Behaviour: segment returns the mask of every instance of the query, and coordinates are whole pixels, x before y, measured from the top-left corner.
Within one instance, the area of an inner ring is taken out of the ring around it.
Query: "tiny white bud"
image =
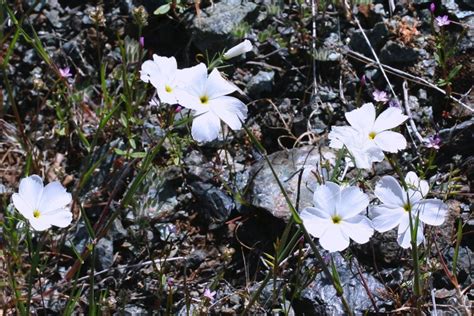
[[[248,40],[244,40],[244,41],[237,45],[231,48],[224,53],[223,58],[226,59],[230,59],[237,56],[250,51],[252,50],[252,43]]]

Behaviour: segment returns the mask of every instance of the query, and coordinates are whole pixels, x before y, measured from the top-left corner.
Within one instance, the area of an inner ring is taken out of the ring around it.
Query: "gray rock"
[[[387,38],[389,34],[387,26],[382,22],[378,22],[372,30],[364,30],[370,42],[376,53],[381,49],[386,42]],[[352,35],[350,40],[349,47],[353,50],[357,52],[361,53],[368,57],[373,58],[370,48],[367,44],[364,38],[362,33],[358,30]]]
[[[227,47],[231,47],[233,43],[232,32],[238,25],[245,21],[250,23],[258,17],[258,6],[254,3],[243,1],[222,1],[202,10],[198,18],[193,9],[187,17],[188,25],[187,29],[189,29],[195,45],[202,51],[207,51],[213,53],[223,49]]]
[[[200,182],[193,182],[190,186],[193,193],[198,200],[200,213],[205,220],[209,222],[209,228],[212,229],[218,227],[228,219],[232,210],[235,206],[233,199],[213,184]]]
[[[113,241],[107,238],[101,238],[95,247],[96,251],[96,257],[97,261],[98,269],[101,270],[107,269],[111,267],[113,263]]]
[[[145,308],[143,307],[131,304],[129,304],[125,306],[123,310],[120,314],[122,315],[131,316],[136,316],[147,315],[149,314]]]
[[[299,209],[301,210],[306,207],[313,206],[313,191],[317,184],[317,180],[312,171],[316,172],[320,171],[320,164],[322,159],[320,155],[321,150],[323,155],[332,152],[328,149],[324,149],[310,146],[293,149],[286,151],[280,151],[272,154],[268,157],[279,179],[295,207],[298,191],[300,192],[300,198]],[[266,161],[262,160],[253,165],[250,170],[250,180],[247,200],[254,206],[265,209],[277,218],[288,219],[291,215],[285,199]],[[300,170],[303,172],[301,186],[298,190],[298,179]]]
[[[382,49],[380,53],[380,61],[385,64],[396,64],[411,65],[415,63],[419,57],[419,53],[414,48],[403,46],[400,43],[392,41],[388,41]]]
[[[275,75],[274,71],[259,71],[256,75],[251,78],[247,84],[245,91],[251,98],[260,98],[263,94],[268,93],[272,91],[274,76]]]
[[[311,284],[301,292],[301,297],[305,311],[295,307],[297,314],[316,315],[344,315],[345,311],[340,299],[336,294],[336,292],[330,280],[325,277],[323,273],[319,273]],[[365,288],[362,280],[355,265],[358,265],[357,259],[352,258],[350,262],[345,260],[338,252],[331,254],[340,278],[341,283],[344,291],[344,295],[353,311],[356,315],[363,314],[367,311],[374,311],[373,305]],[[386,292],[383,284],[367,272],[362,272],[362,275],[373,297],[375,304],[381,309],[385,301],[382,297],[379,297],[380,293]]]

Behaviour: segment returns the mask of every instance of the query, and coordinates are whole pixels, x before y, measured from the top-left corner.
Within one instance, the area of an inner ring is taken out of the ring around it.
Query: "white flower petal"
[[[13,203],[15,208],[26,218],[28,219],[33,218],[33,213],[34,209],[28,202],[24,200],[20,194],[16,193],[15,192],[12,196]]]
[[[63,208],[67,205],[72,201],[72,197],[70,193],[66,192],[66,189],[62,186],[60,182],[56,181],[50,183],[44,188],[42,197],[38,205],[38,209],[41,213],[41,215],[48,213],[55,210]]]
[[[222,77],[220,73],[217,69],[214,69],[209,76],[206,83],[205,91],[207,96],[211,99],[215,99],[215,98],[229,94],[237,90],[235,86]]]
[[[330,252],[341,251],[345,249],[349,246],[349,237],[341,230],[342,226],[339,224],[331,224],[325,231],[322,235],[319,241],[322,247]]]
[[[175,77],[174,76],[174,74],[177,70],[177,63],[175,58],[173,57],[169,57],[159,56],[155,54],[153,56],[153,60],[155,64],[157,64],[161,74],[167,78],[171,76]]]
[[[359,108],[349,112],[345,113],[345,116],[350,125],[357,129],[359,131],[366,131],[371,129],[375,121],[375,106],[371,103],[366,103]]]
[[[397,206],[402,207],[404,206],[404,202],[406,198],[406,193],[401,187],[397,180],[391,176],[384,176],[378,182],[374,191],[375,194],[380,201],[388,206],[392,206],[393,207]]]
[[[22,198],[24,202],[31,206],[32,209],[36,209],[38,207],[39,201],[43,192],[43,181],[38,175],[32,175],[26,178],[25,178],[20,181],[19,189],[19,193]]]
[[[195,117],[193,121],[192,128],[192,136],[196,141],[201,142],[208,142],[218,138],[219,133],[221,125],[220,124],[220,119],[213,113],[209,111],[200,115]]]
[[[374,227],[377,231],[382,233],[390,230],[394,228],[399,225],[404,216],[409,217],[405,214],[405,210],[402,208],[388,208],[383,205],[375,206],[371,209],[373,214],[376,214],[376,216],[372,218],[372,223]]]
[[[48,218],[44,218],[46,217],[40,215],[40,217],[39,218],[35,218],[29,219],[29,222],[32,227],[37,231],[43,231],[50,228],[51,227],[51,223],[48,222]]]
[[[142,64],[140,74],[140,79],[145,82],[147,83],[151,83],[155,88],[158,88],[162,79],[162,76],[158,65],[154,62],[150,60],[147,60]]]
[[[213,112],[233,130],[240,130],[242,125],[241,122],[245,120],[247,116],[247,108],[243,102],[236,98],[227,96],[222,96],[216,98],[209,101],[209,106],[212,112]]]
[[[340,199],[340,187],[335,183],[331,182],[327,182],[323,185],[318,186],[314,193],[313,197],[313,201],[314,205],[320,212],[328,214],[328,218],[336,214],[336,206]]]
[[[327,214],[321,212],[317,209],[312,207],[308,207],[303,210],[300,214],[300,216],[306,229],[308,233],[317,238],[319,238],[332,223]]]
[[[177,89],[175,93],[175,96],[179,104],[180,105],[186,108],[191,109],[198,111],[198,113],[200,113],[208,111],[208,107],[203,105],[201,102],[199,97],[193,94],[191,94],[181,89]]]
[[[176,81],[178,87],[184,90],[189,94],[194,96],[198,98],[202,97],[205,92],[206,84],[208,77],[207,70],[207,66],[202,63],[197,65],[189,68],[182,69],[177,71],[176,76]]]
[[[345,220],[355,216],[363,211],[367,207],[369,203],[369,198],[359,187],[352,186],[342,189],[341,194],[340,203],[336,206],[336,210],[339,215]]]
[[[418,202],[412,207],[419,212],[419,217],[420,221],[433,226],[438,226],[444,223],[446,215],[447,215],[448,209],[447,205],[438,199],[428,199]]]
[[[406,148],[407,144],[405,137],[401,134],[396,132],[390,131],[383,131],[376,134],[374,140],[377,146],[384,151],[388,152],[395,153]]]
[[[172,86],[168,86],[168,88],[171,88],[171,91],[167,91],[166,87],[165,85],[161,85],[156,89],[159,98],[162,103],[165,103],[171,105],[178,103],[176,96],[176,91],[177,93],[176,87]]]
[[[394,128],[398,126],[407,120],[408,116],[402,114],[401,109],[394,107],[389,107],[378,116],[373,126],[374,131],[377,133],[390,129]]]
[[[347,220],[342,221],[340,225],[342,225],[342,229],[351,239],[360,244],[367,243],[372,235],[373,235],[374,231],[370,220],[364,216],[358,215]]]
[[[411,171],[409,171],[405,177],[405,182],[406,180],[407,185],[411,186],[413,189],[418,191],[421,193],[422,197],[424,197],[428,194],[429,190],[429,185],[427,181],[419,179],[415,172]]]
[[[44,221],[51,224],[51,225],[63,228],[69,226],[72,220],[72,214],[69,210],[65,209],[58,209],[56,210],[50,211],[49,213],[45,214],[41,214],[39,218],[44,217]]]
[[[410,248],[411,248],[411,233],[409,227],[403,231],[399,231],[397,239],[397,241],[401,247],[405,249]],[[420,222],[417,231],[417,236],[416,241],[417,239],[417,245],[421,244],[424,240],[424,236],[423,227],[421,223]]]

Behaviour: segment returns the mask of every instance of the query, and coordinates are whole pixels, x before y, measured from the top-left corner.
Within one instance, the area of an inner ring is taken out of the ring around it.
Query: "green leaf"
[[[146,152],[134,152],[133,154],[132,152],[130,156],[133,158],[142,158],[146,157]]]
[[[450,81],[458,74],[462,67],[462,65],[457,65],[457,66],[453,68],[450,72],[448,76],[448,81]]]
[[[170,9],[170,4],[168,3],[169,4],[165,4],[157,8],[154,12],[155,15],[162,15],[168,13],[168,12]]]
[[[114,148],[115,153],[118,155],[119,155],[123,156],[127,154],[125,151],[118,148]]]

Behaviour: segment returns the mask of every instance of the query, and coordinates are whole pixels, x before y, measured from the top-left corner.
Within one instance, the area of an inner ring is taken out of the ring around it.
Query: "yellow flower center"
[[[208,96],[206,95],[203,96],[202,97],[201,95],[200,100],[202,104],[207,104],[209,100]]]
[[[33,214],[34,218],[39,218],[40,216],[40,211],[36,209],[36,210],[33,211]]]
[[[411,209],[411,205],[409,203],[405,203],[403,207],[406,212],[409,212]]]
[[[372,132],[369,133],[369,139],[373,140],[375,138],[376,134],[376,133],[372,131]]]
[[[338,215],[334,215],[332,218],[333,223],[335,224],[339,224],[342,220],[342,218]]]
[[[172,88],[168,85],[165,85],[165,91],[169,93],[173,92],[172,91]]]

